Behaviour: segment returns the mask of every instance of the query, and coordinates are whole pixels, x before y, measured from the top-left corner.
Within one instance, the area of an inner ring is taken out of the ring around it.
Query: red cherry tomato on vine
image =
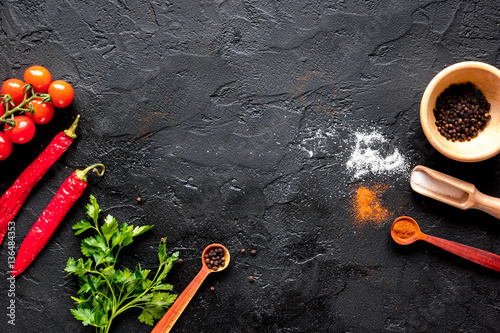
[[[0,132],[0,160],[3,160],[10,156],[13,150],[13,144],[7,139],[6,135],[2,132]]]
[[[34,113],[25,112],[24,116],[25,115],[31,119],[37,124],[43,125],[49,123],[52,119],[54,115],[54,106],[50,103],[42,103],[42,99],[35,99],[31,101],[34,109]]]
[[[10,95],[13,101],[15,106],[19,105],[22,102],[24,98],[24,88],[23,88],[25,84],[24,82],[18,79],[7,79],[3,84],[1,88],[1,92],[0,93],[3,95],[7,94]]]
[[[35,124],[31,119],[24,115],[14,116],[15,126],[9,129],[9,125],[5,124],[5,134],[8,140],[14,143],[19,144],[23,144],[27,143],[34,137],[35,133]]]
[[[36,93],[47,93],[49,87],[52,82],[52,77],[49,71],[45,67],[39,66],[32,66],[25,71],[24,76],[24,81],[28,84],[32,84],[33,88]]]
[[[64,81],[60,80],[56,80],[49,85],[48,92],[51,97],[54,107],[60,108],[64,108],[68,106],[72,101],[74,97],[74,92],[72,86],[68,83]]]

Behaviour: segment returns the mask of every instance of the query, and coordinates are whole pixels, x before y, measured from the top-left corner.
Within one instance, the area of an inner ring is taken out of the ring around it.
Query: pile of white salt
[[[425,172],[420,170],[416,170],[412,172],[411,181],[418,186],[434,193],[441,195],[459,199],[463,197],[465,193],[464,191],[454,186],[442,181],[436,179],[431,176]]]
[[[346,164],[347,169],[352,172],[355,180],[369,174],[382,175],[401,173],[405,173],[408,169],[403,156],[397,148],[391,151],[386,148],[390,148],[388,140],[378,131],[374,130],[367,132],[359,132],[355,133],[356,143],[353,151],[349,159]]]

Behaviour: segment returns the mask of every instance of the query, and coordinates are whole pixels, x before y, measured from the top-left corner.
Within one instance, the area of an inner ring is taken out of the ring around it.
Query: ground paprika
[[[394,234],[398,237],[402,239],[408,239],[415,235],[416,231],[417,233],[417,228],[416,224],[412,221],[404,218],[397,220],[393,227]]]
[[[379,225],[388,219],[389,215],[389,211],[381,202],[380,197],[388,188],[386,184],[374,185],[376,186],[367,187],[362,185],[358,186],[352,200],[354,217],[357,224],[364,224],[370,222]]]

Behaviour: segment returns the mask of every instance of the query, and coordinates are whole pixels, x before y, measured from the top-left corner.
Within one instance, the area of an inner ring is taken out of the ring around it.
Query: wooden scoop
[[[230,260],[230,253],[222,244],[211,244],[205,248],[202,254],[202,268],[196,276],[174,303],[154,328],[151,333],[164,333],[169,332],[199,288],[205,279],[210,273],[223,271],[229,264]],[[224,256],[225,260],[224,265],[215,270],[209,268],[207,263],[205,261],[205,255],[215,248],[222,248],[224,252]]]
[[[391,236],[395,242],[401,245],[408,245],[418,240],[421,240],[427,242],[456,255],[496,271],[500,271],[500,256],[489,252],[455,242],[432,236],[423,233],[414,219],[403,215],[395,220],[391,228]]]
[[[417,165],[412,172],[410,182],[411,188],[418,193],[442,202],[464,210],[471,208],[483,211],[497,218],[500,218],[500,199],[486,195],[477,190],[473,184],[464,181],[423,166]]]

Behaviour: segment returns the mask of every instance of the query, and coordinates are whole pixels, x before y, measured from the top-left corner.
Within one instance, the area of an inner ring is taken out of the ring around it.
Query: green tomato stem
[[[8,109],[12,99],[9,95],[0,95],[1,98],[3,98],[3,102],[5,109],[5,114],[0,117],[0,122],[8,123],[7,118],[17,112],[23,112],[30,111],[23,107],[35,99],[41,99],[45,101],[50,98],[51,102],[51,98],[49,94],[43,94],[35,93],[31,85],[28,84],[24,87],[25,89],[23,101],[12,109]],[[31,95],[29,98],[30,93],[31,91]]]

